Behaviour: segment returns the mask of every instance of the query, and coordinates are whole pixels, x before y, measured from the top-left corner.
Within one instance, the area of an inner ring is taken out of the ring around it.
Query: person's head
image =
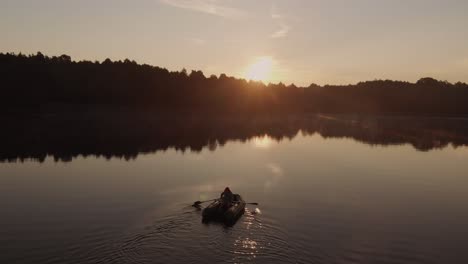
[[[230,192],[232,191],[228,188],[230,187],[226,187],[224,191],[225,192]]]

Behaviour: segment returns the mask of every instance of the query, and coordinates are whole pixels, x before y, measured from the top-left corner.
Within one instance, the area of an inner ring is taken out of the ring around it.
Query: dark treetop
[[[161,113],[189,113],[216,114],[223,113],[241,115],[247,115],[261,113],[345,113],[400,114],[467,116],[468,112],[468,84],[458,82],[454,84],[425,77],[414,83],[385,80],[361,82],[354,85],[329,85],[321,86],[313,84],[308,87],[297,87],[293,84],[287,86],[281,83],[266,85],[262,83],[233,78],[225,75],[205,77],[201,71],[193,71],[189,74],[184,70],[177,72],[171,72],[166,69],[147,65],[141,65],[129,60],[112,62],[108,59],[101,63],[88,61],[73,62],[69,56],[49,57],[39,54],[29,56],[6,53],[0,54],[1,92],[0,102],[4,112],[9,111],[23,111],[36,113],[40,110],[60,109],[74,107],[81,110],[91,106],[151,109]]]

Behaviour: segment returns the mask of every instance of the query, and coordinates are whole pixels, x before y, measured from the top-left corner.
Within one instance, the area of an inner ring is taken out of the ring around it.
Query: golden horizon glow
[[[111,0],[92,1],[23,0],[19,1],[0,1],[0,35],[4,36],[0,45],[0,51],[27,54],[35,54],[39,51],[48,56],[70,55],[75,60],[103,61],[108,58],[114,61],[127,59],[177,72],[183,68],[203,71],[206,76],[225,74],[232,77],[275,83],[294,84],[305,87],[313,83],[321,85],[345,85],[378,79],[414,82],[423,77],[430,77],[451,82],[468,82],[468,37],[466,33],[468,1],[377,1],[365,0],[350,4],[342,4],[349,1],[306,0],[286,1],[180,0],[120,1]]]
[[[271,81],[274,62],[272,58],[268,56],[263,56],[265,57],[258,57],[253,63],[249,65],[245,71],[244,78],[250,80],[266,82]]]

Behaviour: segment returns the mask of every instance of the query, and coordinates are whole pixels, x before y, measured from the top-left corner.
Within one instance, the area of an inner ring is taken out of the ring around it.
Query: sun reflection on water
[[[259,250],[262,249],[258,242],[248,237],[244,238],[240,237],[234,242],[234,246],[236,249],[234,253],[239,256],[248,257],[248,259],[256,258],[259,253]]]
[[[262,149],[266,149],[270,148],[273,143],[273,139],[270,137],[266,135],[258,137],[254,137],[251,141],[254,147],[257,148]]]
[[[238,256],[234,259],[241,258],[246,258],[250,260],[257,258],[261,253],[264,248],[261,241],[261,236],[259,232],[262,227],[262,225],[256,218],[254,211],[247,209],[243,218],[243,224],[246,230],[248,230],[246,234],[239,236],[234,242],[234,249],[233,253]]]

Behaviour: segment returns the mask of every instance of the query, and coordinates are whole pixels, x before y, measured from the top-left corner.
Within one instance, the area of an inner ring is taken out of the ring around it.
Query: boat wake
[[[259,215],[260,210],[252,210],[246,209],[245,213],[233,227],[228,227],[222,224],[213,223],[207,224],[202,224],[200,211],[186,208],[181,212],[167,216],[126,237],[117,245],[115,254],[111,254],[113,258],[108,258],[101,262],[122,263],[230,263],[262,262],[266,263],[277,262],[286,263],[291,261],[290,257],[291,249],[286,241],[286,235],[284,231],[276,226],[273,221],[265,220]]]

